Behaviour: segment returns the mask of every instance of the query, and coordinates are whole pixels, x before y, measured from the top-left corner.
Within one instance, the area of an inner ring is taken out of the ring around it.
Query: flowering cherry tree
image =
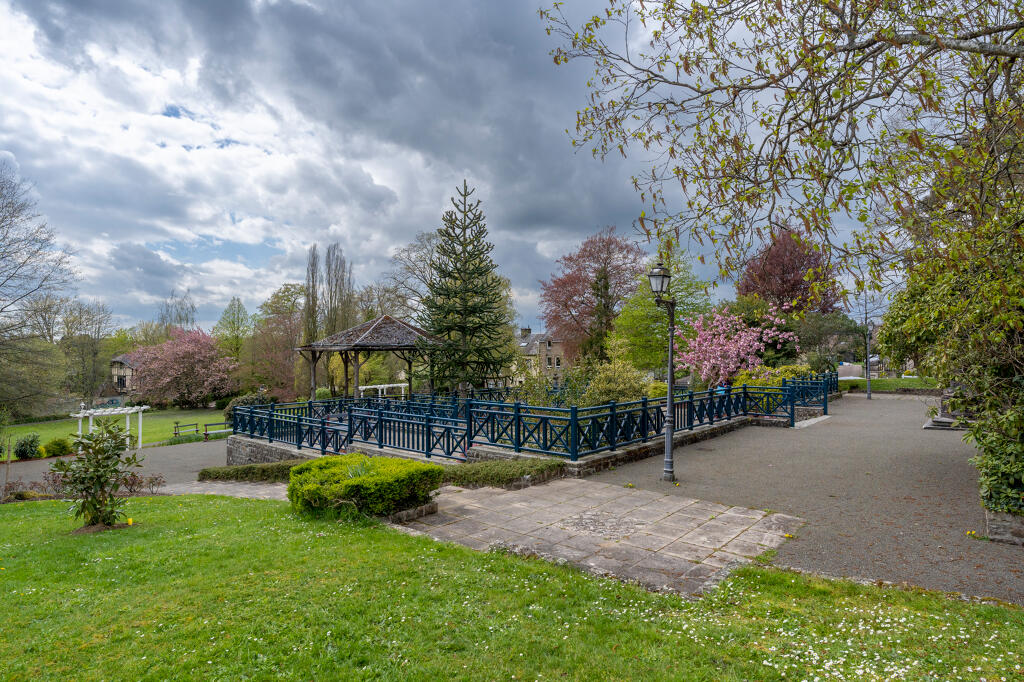
[[[139,393],[149,399],[171,401],[183,407],[194,407],[201,406],[210,399],[228,394],[233,388],[232,372],[237,364],[229,358],[224,357],[215,339],[201,330],[186,331],[179,329],[174,329],[170,340],[158,345],[140,348],[132,356],[137,366],[134,378]]]
[[[772,305],[762,318],[761,326],[750,327],[738,316],[730,313],[727,307],[695,319],[692,326],[694,334],[691,339],[681,330],[677,330],[676,367],[682,371],[690,369],[709,386],[718,386],[728,381],[742,369],[752,369],[762,364],[761,354],[770,344],[780,349],[785,342],[799,343],[796,333],[779,329],[786,321],[779,310]]]

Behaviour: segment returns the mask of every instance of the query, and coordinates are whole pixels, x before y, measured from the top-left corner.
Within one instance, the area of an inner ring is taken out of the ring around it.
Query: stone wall
[[[278,443],[270,443],[264,440],[241,435],[231,435],[227,440],[226,466],[276,462],[295,459],[312,459],[320,454],[315,451],[309,450],[299,451],[295,447]]]

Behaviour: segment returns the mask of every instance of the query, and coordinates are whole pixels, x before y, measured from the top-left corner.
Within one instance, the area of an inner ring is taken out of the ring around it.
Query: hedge
[[[308,461],[303,459],[295,459],[275,462],[204,468],[199,472],[198,481],[212,481],[216,480],[229,481],[284,482],[289,482],[290,471],[293,467]]]
[[[288,498],[296,509],[315,515],[335,515],[343,512],[348,504],[366,515],[383,516],[423,505],[430,501],[433,492],[441,486],[444,470],[442,466],[398,458],[382,457],[371,457],[358,453],[321,457],[296,466],[291,470],[288,488]]]
[[[560,477],[564,468],[564,462],[552,459],[522,459],[490,460],[447,466],[444,470],[444,483],[467,488],[474,488],[487,486],[500,487],[509,487],[540,483],[550,479]]]

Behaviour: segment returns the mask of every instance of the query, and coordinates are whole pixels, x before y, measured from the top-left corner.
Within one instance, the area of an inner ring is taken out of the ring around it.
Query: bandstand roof
[[[312,343],[297,348],[298,351],[331,352],[364,351],[408,351],[417,350],[425,343],[433,345],[441,341],[416,325],[385,315],[334,334]]]

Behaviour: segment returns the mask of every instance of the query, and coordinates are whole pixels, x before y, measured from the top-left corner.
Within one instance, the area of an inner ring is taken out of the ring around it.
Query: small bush
[[[220,411],[224,411],[235,397],[239,397],[237,395],[233,395],[220,398],[215,401],[215,409]]]
[[[130,440],[124,428],[110,419],[101,419],[95,432],[79,436],[75,441],[75,447],[80,454],[75,458],[54,460],[50,470],[62,475],[66,492],[74,499],[73,509],[75,516],[84,518],[86,526],[101,524],[105,526],[114,525],[123,513],[121,509],[125,498],[118,496],[123,479],[131,469],[141,465],[136,454],[125,454]]]
[[[642,399],[646,391],[646,382],[643,374],[626,361],[621,359],[617,359],[610,362],[597,366],[579,404],[580,407],[602,405],[614,401],[620,403],[637,401]]]
[[[648,384],[646,396],[650,399],[658,399],[667,397],[668,387],[666,382],[657,381],[653,381]]]
[[[289,475],[292,468],[309,460],[294,459],[277,462],[205,468],[200,471],[198,477],[198,481],[213,481],[217,480],[232,481],[289,482]]]
[[[14,450],[14,455],[16,459],[23,460],[35,459],[41,456],[40,449],[40,435],[32,433],[17,440]]]
[[[523,481],[527,477],[534,482],[540,482],[560,476],[564,468],[564,462],[551,459],[522,459],[492,460],[461,464],[445,467],[443,479],[445,484],[469,488],[490,486],[501,487],[509,486]]]
[[[420,506],[430,501],[432,493],[440,487],[445,468],[437,465],[397,458],[383,457],[370,457],[357,453],[345,455],[321,457],[296,466],[291,471],[287,495],[296,509],[316,515],[336,515],[344,512],[344,507],[351,506],[363,514],[381,516]]]
[[[264,392],[255,392],[241,395],[231,399],[224,410],[224,420],[231,421],[234,408],[240,406],[258,405],[262,404],[277,403],[277,398]]]
[[[845,387],[849,390],[859,390],[861,387],[859,383],[855,382],[844,382],[840,385]]]
[[[316,389],[315,396],[315,400],[326,400],[332,398],[332,396],[329,388],[325,387],[320,387]]]
[[[18,501],[28,501],[47,500],[52,499],[52,496],[39,491],[29,489],[31,490],[21,490],[12,494],[11,499]]]
[[[43,446],[47,457],[52,456],[58,457],[68,455],[72,453],[72,446],[70,442],[67,438],[58,437],[50,440]]]

